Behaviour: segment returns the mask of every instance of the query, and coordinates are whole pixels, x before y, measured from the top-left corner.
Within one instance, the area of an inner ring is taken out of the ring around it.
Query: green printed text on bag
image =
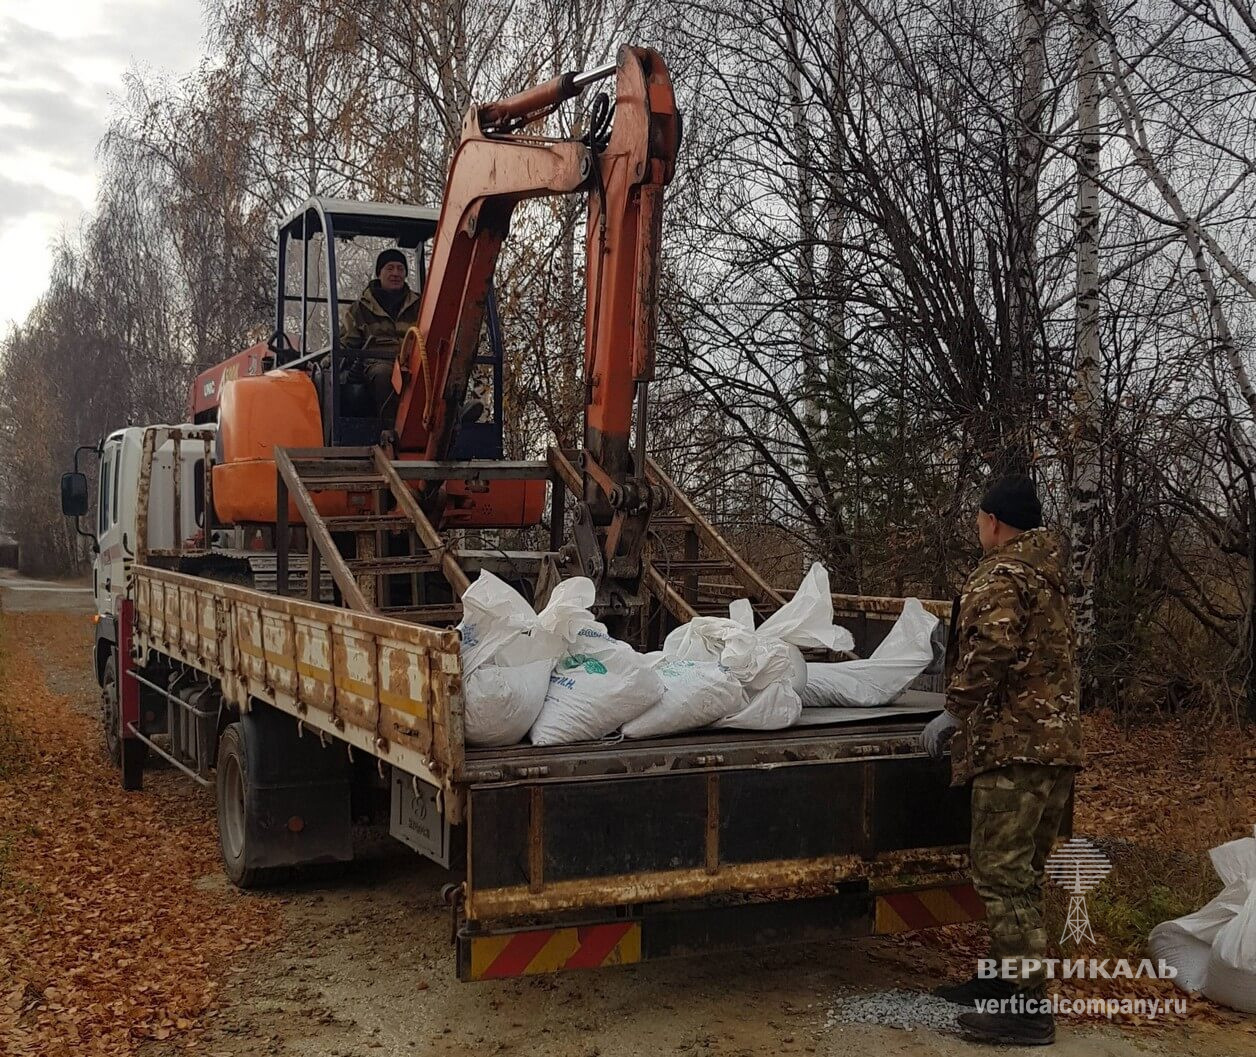
[[[576,668],[583,668],[588,675],[607,675],[607,668],[603,663],[595,658],[581,654],[567,656],[560,661],[560,667],[564,670],[570,670]]]

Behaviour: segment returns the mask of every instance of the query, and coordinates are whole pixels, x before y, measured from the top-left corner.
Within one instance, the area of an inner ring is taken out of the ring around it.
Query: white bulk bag
[[[775,640],[761,640],[772,644],[771,659],[757,674],[744,683],[745,699],[743,707],[723,717],[715,726],[743,729],[764,730],[784,729],[797,723],[802,711],[801,693],[806,683],[807,663],[798,647]]]
[[[800,698],[807,682],[807,663],[801,651],[797,646],[789,645],[787,649],[787,658],[789,662],[789,669],[787,675],[783,678]]]
[[[489,663],[499,649],[522,634],[529,633],[539,626],[537,615],[522,595],[492,573],[482,569],[477,579],[467,589],[462,597],[463,618],[458,627],[461,637],[461,656],[464,676],[485,663]]]
[[[1149,936],[1149,948],[1152,956],[1175,968],[1176,972],[1174,983],[1182,989],[1191,992],[1201,992],[1205,987],[1213,942],[1220,928],[1235,917],[1242,905],[1245,886],[1240,883],[1229,887],[1198,911],[1154,926]]]
[[[622,733],[629,738],[652,737],[692,730],[709,725],[722,717],[738,711],[745,701],[741,684],[730,671],[715,661],[677,659],[658,652],[646,655],[654,670],[662,680],[664,691],[659,701],[640,716],[624,724]]]
[[[801,711],[801,701],[795,687],[805,685],[806,665],[798,648],[776,638],[761,636],[733,619],[714,617],[698,617],[670,633],[664,643],[663,653],[672,659],[719,664],[737,679],[744,692],[733,710],[713,725],[753,729],[778,729],[791,725]]]
[[[1256,935],[1256,886],[1249,882],[1247,889],[1247,897],[1234,917],[1219,930],[1210,951],[1204,995],[1213,1001],[1242,1012],[1256,1014],[1256,953],[1252,950]]]
[[[741,627],[727,618],[708,616],[699,616],[672,630],[665,639],[661,653],[675,659],[718,662],[728,632],[739,632]]]
[[[551,657],[515,667],[482,665],[464,680],[464,718],[465,734],[468,744],[483,746],[502,746],[515,744],[523,740],[537,719],[545,700],[555,662]]]
[[[567,641],[574,641],[581,628],[598,623],[590,612],[596,597],[596,588],[591,579],[584,577],[574,577],[561,582],[552,590],[548,603],[535,618],[541,627]]]
[[[1151,954],[1177,969],[1176,984],[1187,991],[1201,991],[1209,999],[1243,1012],[1256,1013],[1256,835],[1220,845],[1209,853],[1215,870],[1225,886],[1222,892],[1198,912],[1156,926],[1148,937]]]
[[[713,724],[717,727],[757,730],[770,730],[783,729],[794,725],[801,716],[803,706],[800,697],[789,679],[777,679],[758,691],[747,691],[745,707]]]
[[[833,606],[829,575],[826,568],[819,562],[814,562],[793,597],[755,629],[753,607],[747,599],[740,599],[730,605],[730,617],[762,638],[775,638],[801,648],[823,648],[838,652],[849,652],[854,646],[853,638],[848,630],[833,623]]]
[[[740,680],[747,698],[734,712],[720,718],[717,726],[745,729],[781,729],[798,721],[802,706],[800,694],[806,684],[806,665],[799,647],[848,651],[854,647],[850,632],[833,624],[832,600],[827,571],[815,562],[792,599],[756,628],[752,604],[743,598],[730,604],[730,618],[698,617],[669,634],[662,651],[680,659],[718,661]]]
[[[563,649],[562,640],[541,628],[536,614],[520,594],[488,571],[482,571],[476,581],[469,586],[462,599],[464,616],[460,624],[464,698],[464,729],[467,742],[472,745],[501,746],[521,742],[539,715],[548,689],[550,672]]]
[[[831,663],[807,663],[806,684],[801,696],[805,707],[880,707],[893,701],[933,660],[933,634],[939,622],[937,617],[927,612],[917,598],[907,598],[904,603],[902,612],[890,631],[869,658]]]
[[[662,652],[681,659],[702,660],[720,660],[744,679],[753,679],[773,664],[777,676],[793,670],[801,654],[779,648],[778,643],[804,648],[825,648],[839,653],[853,650],[853,638],[847,629],[833,624],[833,612],[828,573],[820,563],[814,563],[794,596],[756,628],[752,604],[745,598],[730,603],[730,617],[700,616],[673,630],[665,641]]]
[[[596,591],[590,579],[579,577],[559,584],[538,619],[543,628],[562,637],[565,649],[550,677],[547,695],[529,736],[536,745],[555,745],[606,737],[656,704],[664,693],[664,684],[645,658],[626,644],[610,637],[604,625],[597,621],[587,607],[592,605]]]

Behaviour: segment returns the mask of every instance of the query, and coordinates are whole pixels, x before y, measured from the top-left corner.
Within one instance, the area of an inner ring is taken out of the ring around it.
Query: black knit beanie
[[[996,480],[985,492],[980,503],[980,510],[995,516],[999,521],[1019,530],[1027,530],[1040,527],[1042,523],[1042,510],[1034,482],[1026,475],[1007,475]]]
[[[404,266],[408,275],[408,264],[405,256],[401,251],[394,248],[389,248],[382,251],[377,257],[375,265],[375,277],[379,276],[384,266],[392,262],[398,262]]]

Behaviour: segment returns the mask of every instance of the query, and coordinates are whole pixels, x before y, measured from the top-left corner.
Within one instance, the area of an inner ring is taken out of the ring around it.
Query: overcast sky
[[[50,261],[49,245],[64,230],[73,230],[93,204],[96,185],[96,145],[123,91],[123,75],[136,66],[177,76],[191,71],[201,51],[201,0],[0,0],[0,334],[14,321],[20,322],[45,287]]]

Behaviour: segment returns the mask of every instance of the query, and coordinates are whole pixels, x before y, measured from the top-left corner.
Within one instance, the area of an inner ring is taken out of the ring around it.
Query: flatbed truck
[[[213,429],[194,426],[130,427],[100,445],[97,529],[95,670],[102,689],[107,743],[114,743],[124,786],[140,789],[146,764],[156,755],[215,790],[223,867],[240,886],[278,883],[298,869],[353,860],[355,825],[372,819],[403,844],[448,868],[458,976],[476,980],[838,935],[872,935],[977,919],[982,907],[964,876],[969,819],[964,791],[950,788],[948,762],[930,760],[918,746],[923,721],[942,705],[936,676],[925,676],[899,700],[901,714],[868,722],[767,731],[705,730],[657,739],[478,749],[465,743],[459,632],[257,588],[221,569],[247,568],[250,555],[273,587],[273,555],[249,551],[204,525],[204,461],[212,459]],[[865,654],[889,631],[902,600],[836,595],[835,611]],[[186,508],[176,514],[175,478]]]
[[[639,649],[655,649],[671,627],[746,599],[760,620],[789,595],[755,570],[648,453],[664,187],[672,177],[682,128],[666,64],[657,51],[620,47],[614,64],[565,75],[467,113],[440,209],[310,198],[279,225],[274,333],[192,382],[186,423],[122,428],[89,449],[98,455],[94,526],[85,475],[76,467],[62,482],[63,509],[94,539],[95,663],[107,749],[128,790],[156,757],[215,790],[223,868],[239,887],[280,882],[292,872],[352,861],[355,829],[366,820],[447,869],[458,975],[469,981],[837,934],[852,936],[972,920],[980,903],[962,877],[969,829],[967,800],[917,742],[924,720],[943,706],[936,673],[911,688],[890,714],[772,731],[704,730],[640,742],[612,738],[560,747],[467,745],[458,623],[466,585],[484,569],[506,578],[538,609],[560,581],[586,575],[596,584],[595,614],[615,635]],[[492,283],[494,262],[521,200],[560,193],[588,197],[583,432],[580,448],[545,447],[538,458],[506,459],[503,331]],[[372,260],[416,279],[421,290],[402,342],[382,349],[346,334],[348,317]],[[834,595],[835,612],[865,656],[892,626],[902,599]],[[539,136],[526,127],[605,78],[581,137]],[[392,393],[374,404],[368,379],[390,362]]]

